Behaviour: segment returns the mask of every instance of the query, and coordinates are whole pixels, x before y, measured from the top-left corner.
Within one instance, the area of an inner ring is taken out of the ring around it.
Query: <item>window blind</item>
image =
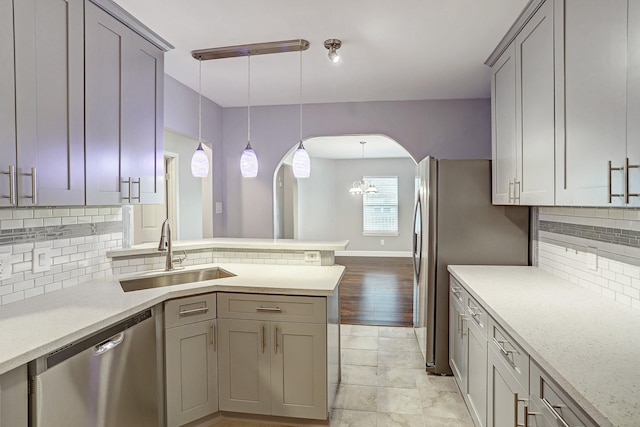
[[[379,192],[372,194],[363,193],[363,234],[398,234],[398,176],[386,177],[379,177],[365,176],[363,180],[374,183]]]

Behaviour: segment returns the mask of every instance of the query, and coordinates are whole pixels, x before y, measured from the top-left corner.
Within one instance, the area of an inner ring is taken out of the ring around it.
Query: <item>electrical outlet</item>
[[[11,253],[0,253],[0,280],[6,280],[11,278],[12,269],[12,265],[9,263],[9,259],[11,255]]]
[[[384,245],[385,243],[384,239],[381,239],[380,242],[381,245]]]
[[[304,254],[304,261],[307,262],[316,262],[320,260],[320,252],[318,251],[305,251]]]
[[[215,205],[215,213],[217,214],[221,214],[223,210],[223,207],[222,202],[216,202]]]
[[[33,251],[33,257],[32,272],[36,273],[48,271],[51,269],[50,248],[34,248]]]

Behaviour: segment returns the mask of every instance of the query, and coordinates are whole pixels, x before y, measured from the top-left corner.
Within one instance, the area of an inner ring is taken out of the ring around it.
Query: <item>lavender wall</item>
[[[399,101],[304,105],[304,127],[303,138],[318,136],[354,134],[384,134],[396,140],[418,161],[429,155],[434,157],[452,159],[491,158],[491,140],[490,99],[472,99],[466,100]],[[224,194],[225,198],[223,220],[224,235],[231,237],[273,237],[273,177],[280,160],[299,139],[298,105],[290,106],[252,107],[252,144],[259,158],[260,166],[258,177],[244,180],[239,173],[239,160],[247,138],[246,108],[224,108],[222,114],[223,118]]]
[[[165,74],[164,119],[165,128],[174,132],[198,140],[198,93],[169,76]],[[202,98],[202,137],[208,146],[212,148],[214,174],[207,179],[213,179],[213,201],[223,201],[224,195],[224,175],[222,126],[223,122],[223,108],[206,98]],[[215,236],[224,236],[223,214],[215,214],[215,209],[212,208],[214,213],[213,231]]]

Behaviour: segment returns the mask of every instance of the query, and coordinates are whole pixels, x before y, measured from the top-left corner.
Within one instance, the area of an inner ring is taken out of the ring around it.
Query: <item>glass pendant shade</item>
[[[199,144],[192,157],[191,162],[191,172],[194,177],[207,177],[209,172],[209,161],[208,157],[203,148],[202,143]]]
[[[292,165],[294,177],[299,178],[309,178],[311,169],[310,156],[304,147],[301,142],[300,144],[294,153]]]
[[[349,189],[349,193],[354,195],[358,195],[363,193],[362,184],[360,181],[356,181],[351,185],[353,186]]]
[[[258,160],[254,150],[252,148],[250,142],[249,142],[246,147],[243,151],[240,162],[240,167],[242,176],[246,178],[252,178],[257,176],[258,172]]]

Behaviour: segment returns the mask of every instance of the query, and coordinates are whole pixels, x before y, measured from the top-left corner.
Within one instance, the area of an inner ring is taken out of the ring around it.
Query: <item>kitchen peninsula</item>
[[[239,325],[254,327],[258,345],[255,350],[261,355],[266,355],[272,385],[259,384],[262,390],[266,387],[268,401],[254,405],[255,410],[243,410],[222,394],[231,387],[239,387],[233,371],[238,365],[218,366],[214,375],[221,382],[215,385],[220,394],[220,411],[325,420],[339,382],[339,285],[345,267],[333,265],[333,251],[344,249],[349,242],[306,242],[290,240],[252,239],[211,239],[197,242],[174,242],[174,252],[187,251],[186,267],[175,272],[162,272],[162,254],[147,245],[108,252],[113,264],[113,276],[107,277],[3,306],[0,312],[0,338],[9,345],[0,347],[0,405],[13,400],[17,391],[19,405],[13,405],[11,411],[23,411],[26,421],[27,401],[26,391],[27,375],[26,364],[55,350],[83,339],[144,310],[154,307],[159,335],[167,334],[166,342],[157,344],[160,351],[166,349],[167,393],[180,384],[172,384],[169,331],[177,331],[180,326],[173,327],[170,310],[184,303],[200,305],[191,299],[206,297],[211,306],[206,312],[206,342],[212,345],[206,351],[219,361],[225,358],[219,353],[226,344],[229,355],[234,353],[233,336]],[[300,381],[300,364],[290,370],[283,353],[305,348],[303,343],[312,342],[313,359],[324,362],[322,367],[307,365],[313,371],[307,379],[313,382],[313,403],[288,405],[289,391],[272,393],[273,388],[285,385],[291,388],[294,381]],[[120,284],[121,279],[147,277],[213,268],[219,268],[231,273],[230,277],[129,292],[124,292]],[[183,425],[201,418],[209,421],[218,412],[218,396],[216,392],[215,406],[206,406],[210,411],[193,419],[193,414],[175,414],[175,407],[168,404],[166,409],[169,425]],[[12,396],[7,396],[1,380],[9,377],[21,379]],[[198,315],[186,317],[182,324],[197,325]],[[1,405],[0,426],[4,427],[5,408]],[[283,381],[275,381],[278,374]]]

